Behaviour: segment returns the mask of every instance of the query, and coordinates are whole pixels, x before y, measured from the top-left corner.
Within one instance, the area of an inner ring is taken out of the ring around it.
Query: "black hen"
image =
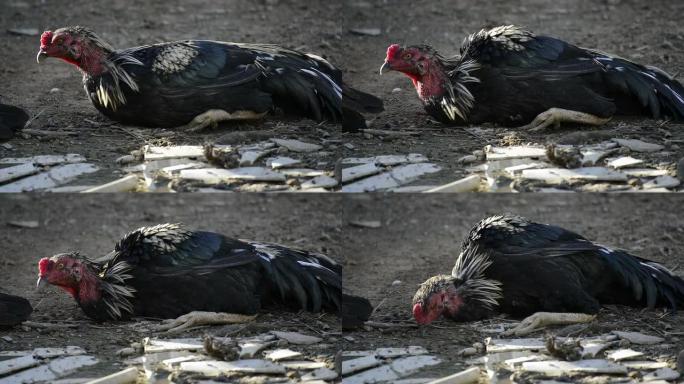
[[[33,310],[28,300],[24,298],[7,294],[0,293],[0,327],[11,327],[20,324],[28,319]]]
[[[471,321],[489,317],[500,311],[520,318],[540,311],[555,312],[572,312],[594,314],[599,311],[601,304],[617,304],[652,308],[658,305],[666,306],[673,310],[684,304],[684,281],[660,264],[592,242],[577,234],[555,226],[535,223],[519,216],[506,215],[487,218],[476,225],[462,244],[462,249],[451,275],[436,276],[426,281],[417,292],[413,301],[413,314],[418,323],[424,324],[433,321],[442,314],[458,321]]]
[[[21,108],[0,103],[0,140],[8,140],[14,137],[15,133],[24,127],[29,119],[28,113]]]
[[[56,57],[75,65],[83,72],[85,89],[94,106],[103,114],[119,122],[144,126],[171,127],[187,124],[197,116],[209,110],[222,110],[229,113],[246,112],[254,119],[278,107],[288,113],[321,121],[341,122],[343,118],[342,104],[343,88],[341,71],[321,57],[267,44],[247,44],[200,40],[180,41],[116,50],[88,29],[81,27],[68,27],[42,33],[39,61],[44,57]]]
[[[465,39],[457,57],[445,58],[428,46],[412,46],[403,48],[395,44],[389,47],[384,67],[403,72],[412,79],[427,112],[440,122],[463,124],[496,123],[509,126],[527,124],[540,114],[552,108],[582,112],[601,118],[608,118],[614,115],[642,115],[684,121],[684,87],[665,72],[655,67],[639,65],[628,60],[594,50],[581,48],[552,37],[540,36],[514,26],[502,26],[474,33]]]
[[[155,226],[139,228],[123,237],[116,245],[114,250],[99,262],[90,261],[75,253],[61,254],[39,260],[39,286],[45,282],[58,286],[71,294],[90,318],[97,320],[115,320],[138,316],[161,318],[172,318],[193,311],[205,311],[254,314],[263,307],[275,304],[298,310],[339,312],[341,304],[341,267],[326,256],[272,244],[233,239],[217,233],[189,230],[178,224],[163,224]]]

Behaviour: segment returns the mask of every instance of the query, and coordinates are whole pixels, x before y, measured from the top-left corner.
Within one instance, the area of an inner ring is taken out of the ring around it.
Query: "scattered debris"
[[[322,339],[318,337],[312,336],[307,335],[295,332],[290,332],[274,331],[273,334],[277,337],[286,341],[292,344],[302,345],[306,345],[318,343],[322,341]]]
[[[521,368],[523,371],[543,373],[550,376],[557,376],[570,375],[578,373],[590,373],[594,374],[598,373],[611,374],[627,374],[627,368],[621,365],[604,360],[598,359],[589,359],[569,362],[556,360],[551,361],[531,362],[523,362]]]
[[[620,338],[628,341],[633,344],[644,345],[649,345],[661,343],[665,340],[662,337],[647,335],[641,333],[635,332],[631,332],[615,331],[612,333]]]
[[[526,158],[537,158],[542,160],[547,158],[546,152],[546,148],[529,146],[521,146],[499,147],[487,146],[485,150],[486,161],[504,160]]]
[[[34,229],[39,227],[40,223],[36,220],[28,220],[24,221],[9,221],[6,223],[10,226],[19,228],[23,228]]]
[[[11,29],[7,29],[7,32],[14,35],[33,36],[38,36],[39,34],[39,30],[35,28],[9,28]]]
[[[214,360],[194,362],[181,362],[179,367],[180,371],[198,372],[208,376],[218,376],[224,373],[231,372],[257,373],[272,374],[285,374],[287,370],[283,366],[269,361],[257,359],[245,359],[247,360],[227,361],[218,361]]]
[[[612,140],[621,146],[626,147],[633,151],[638,152],[655,152],[663,149],[665,147],[661,145],[649,143],[634,139],[624,139],[614,138]]]
[[[95,380],[89,381],[85,384],[117,384],[136,383],[139,373],[138,369],[134,367],[131,367],[126,369]]]
[[[380,28],[353,28],[349,30],[351,33],[359,35],[378,36],[382,33]]]
[[[429,381],[428,384],[465,384],[474,383],[478,382],[480,375],[480,369],[476,367],[473,367],[468,369],[461,372],[432,381]]]
[[[381,221],[375,220],[366,220],[364,221],[350,221],[349,224],[356,227],[367,228],[380,228],[382,225]]]
[[[429,189],[423,192],[434,193],[438,192],[447,193],[447,192],[451,193],[466,192],[473,191],[477,190],[480,186],[481,180],[480,176],[476,175],[470,175],[470,176],[441,186]]]
[[[72,356],[60,357],[47,361],[40,365],[27,369],[21,371],[12,375],[0,378],[0,384],[23,383],[34,383],[39,382],[52,381],[58,378],[68,375],[82,367],[93,365],[99,361],[94,357],[85,355]]]
[[[69,182],[81,175],[95,172],[99,169],[95,165],[87,163],[79,163],[75,164],[70,164],[55,166],[35,175],[26,177],[5,185],[0,186],[0,193],[11,193],[35,191],[43,190],[55,187]]]
[[[657,370],[648,374],[643,377],[643,380],[647,382],[657,380],[671,381],[679,378],[679,373],[671,368],[666,367]]]
[[[399,166],[390,171],[355,182],[342,187],[341,192],[370,192],[384,190],[400,186],[413,181],[425,174],[438,172],[442,169],[435,164],[429,163],[418,163]]]
[[[607,355],[607,358],[616,361],[627,360],[634,359],[638,357],[642,357],[644,355],[642,352],[638,352],[631,349],[621,349],[613,352]]]
[[[129,175],[122,178],[99,186],[87,189],[82,191],[82,193],[92,193],[97,192],[101,193],[124,192],[131,191],[135,190],[138,186],[139,180],[138,176],[134,175]]]
[[[441,360],[434,356],[426,355],[420,355],[418,356],[411,356],[398,358],[380,366],[366,370],[344,378],[343,380],[345,384],[360,384],[372,382],[394,381],[400,378],[405,377],[418,371],[423,367],[441,364]]]
[[[636,159],[630,156],[624,156],[626,157],[622,157],[609,161],[607,165],[614,168],[618,169],[622,168],[633,167],[636,165],[640,165],[645,161],[637,159]]]
[[[321,145],[307,143],[297,140],[275,139],[271,139],[274,143],[282,147],[284,147],[293,152],[312,152],[317,151],[323,148]]]

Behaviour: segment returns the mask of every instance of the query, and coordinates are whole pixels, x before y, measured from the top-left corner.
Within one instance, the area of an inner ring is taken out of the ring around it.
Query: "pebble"
[[[474,162],[477,161],[478,157],[474,155],[467,155],[458,159],[458,162],[464,164],[469,164]]]
[[[50,89],[49,93],[52,94],[58,93],[62,91],[61,90],[60,88],[54,88]]]
[[[458,352],[459,355],[466,357],[471,356],[477,354],[477,349],[472,347],[468,347],[470,348],[465,348]]]
[[[402,284],[402,281],[400,280],[394,280],[391,285],[393,286],[397,286]]]
[[[136,353],[136,349],[132,347],[126,347],[116,351],[116,355],[122,357],[126,357],[132,355]]]
[[[390,92],[394,93],[398,93],[402,91],[402,89],[400,88],[395,88]]]

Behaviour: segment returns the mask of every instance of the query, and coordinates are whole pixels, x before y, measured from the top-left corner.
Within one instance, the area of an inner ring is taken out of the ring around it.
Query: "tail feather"
[[[674,274],[661,264],[634,256],[624,251],[612,250],[604,247],[599,250],[612,270],[620,275],[625,285],[631,288],[634,299],[638,302],[645,302],[650,309],[659,304],[664,304],[675,312],[679,306],[684,306],[684,280]]]
[[[29,302],[24,298],[16,296],[0,293],[0,326],[12,326],[17,325],[28,319],[33,310]]]
[[[340,312],[340,316],[342,319],[342,329],[352,329],[361,327],[369,318],[372,312],[373,308],[369,301],[366,298],[344,294],[342,296],[342,304]]]
[[[624,93],[630,94],[637,98],[641,106],[649,110],[653,118],[667,117],[677,121],[684,121],[684,86],[661,69],[650,66],[643,66],[621,58],[612,57],[599,53],[594,59],[606,68],[606,79],[609,85]]]
[[[384,106],[382,100],[374,96],[347,86],[343,84],[342,115],[343,113],[342,126],[344,132],[356,132],[367,127],[365,119],[361,113],[378,113],[384,111]]]
[[[267,271],[268,281],[279,294],[283,301],[294,300],[299,308],[315,312],[319,312],[324,309],[334,312],[338,311],[341,305],[341,267],[326,256],[309,252],[288,248],[273,244],[251,243],[262,256],[262,263]]]
[[[29,119],[27,112],[20,108],[13,106],[0,103],[0,140],[8,140],[12,138],[15,132],[21,130]]]

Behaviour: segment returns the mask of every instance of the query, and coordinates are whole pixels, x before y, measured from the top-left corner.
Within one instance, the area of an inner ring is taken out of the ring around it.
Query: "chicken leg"
[[[517,336],[522,336],[526,335],[550,325],[564,325],[580,323],[588,323],[593,321],[597,316],[583,313],[564,313],[542,312],[538,312],[525,318],[515,327],[504,332],[503,335],[508,336],[514,335]]]
[[[217,325],[226,324],[245,323],[255,319],[257,315],[250,315],[216,312],[194,311],[176,318],[164,320],[155,330],[158,331],[165,331],[168,333],[176,333],[194,327],[205,325]]]
[[[551,108],[546,111],[541,113],[530,123],[519,128],[534,131],[541,131],[553,124],[555,128],[560,127],[561,122],[575,123],[593,125],[601,125],[607,123],[611,118],[603,118],[587,113],[557,108]]]
[[[226,121],[234,121],[255,120],[263,118],[268,113],[266,112],[259,113],[252,111],[245,110],[235,111],[231,113],[224,110],[218,109],[211,109],[195,117],[191,122],[187,124],[185,129],[189,132],[198,132],[210,126],[215,129],[219,122]]]

